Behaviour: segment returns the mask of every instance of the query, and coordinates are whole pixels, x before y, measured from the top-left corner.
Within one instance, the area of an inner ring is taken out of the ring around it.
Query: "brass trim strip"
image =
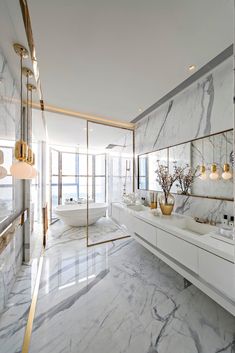
[[[8,245],[13,238],[17,229],[23,225],[27,219],[28,210],[25,210],[19,214],[15,219],[11,221],[11,223],[7,225],[5,229],[0,233],[0,255]]]
[[[44,251],[43,249],[40,257],[37,274],[37,276],[34,288],[33,295],[30,307],[27,323],[25,331],[22,349],[22,353],[28,353],[29,351],[30,344],[32,332],[34,317],[35,317],[36,307],[38,296],[40,282],[42,270],[44,255]]]
[[[88,113],[76,111],[71,110],[50,105],[44,104],[44,111],[46,111],[65,115],[75,117],[82,119],[88,120],[91,122],[99,123],[102,124],[121,128],[130,130],[134,130],[135,126],[135,124],[116,120],[112,120],[111,118],[94,115]],[[32,105],[34,109],[38,109],[39,110],[41,109],[41,105],[39,103],[33,102]]]
[[[98,245],[104,244],[105,243],[109,243],[114,241],[121,240],[126,238],[130,238],[131,236],[129,235],[125,235],[127,236],[122,236],[120,237],[107,240],[99,242],[98,242],[91,244],[87,244],[87,247],[92,247]]]

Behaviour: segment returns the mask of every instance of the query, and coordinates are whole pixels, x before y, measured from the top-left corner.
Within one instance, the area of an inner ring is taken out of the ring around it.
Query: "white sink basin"
[[[128,208],[135,211],[143,211],[145,209],[143,205],[127,205],[127,209]]]
[[[175,227],[196,235],[201,236],[209,233],[215,230],[215,227],[210,225],[211,224],[204,224],[196,222],[195,220],[190,218],[186,218],[186,219],[179,220],[178,222],[173,222],[173,224]]]

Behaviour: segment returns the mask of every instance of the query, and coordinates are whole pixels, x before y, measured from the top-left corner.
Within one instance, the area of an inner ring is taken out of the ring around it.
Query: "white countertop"
[[[142,211],[136,211],[128,208],[125,204],[119,203],[114,203],[119,207],[124,209],[135,217],[140,219],[169,233],[195,245],[210,252],[227,260],[234,263],[235,261],[235,241],[234,245],[225,242],[221,236],[221,240],[213,238],[212,235],[218,233],[218,228],[214,226],[207,226],[209,230],[208,234],[200,235],[176,226],[187,219],[191,221],[193,220],[192,218],[187,216],[176,214],[172,214],[171,216],[157,215],[153,215],[148,207],[142,207],[145,209]],[[199,224],[197,225],[200,227],[203,225]]]

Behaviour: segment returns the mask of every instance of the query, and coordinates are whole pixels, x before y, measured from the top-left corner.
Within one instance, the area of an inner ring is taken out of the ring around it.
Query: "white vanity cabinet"
[[[157,247],[165,253],[173,258],[189,269],[198,274],[198,248],[194,245],[183,240],[163,230],[158,228],[157,232],[158,236],[157,241]]]
[[[194,284],[235,316],[235,265],[231,256],[231,250],[226,257],[226,250],[218,254],[218,249],[214,250],[215,242],[210,240],[210,236],[206,238],[206,242],[200,241],[201,236],[203,240],[203,235],[193,235],[192,237],[181,234],[178,228],[174,233],[174,229],[168,225],[168,219],[153,217],[146,208],[143,212],[133,211],[129,208],[118,203],[112,204],[112,218],[121,225],[126,227],[129,234],[133,236],[139,243],[165,262],[184,277]],[[220,247],[221,249],[221,241],[217,240]]]
[[[235,298],[235,264],[222,258],[202,249],[198,249],[199,257],[199,276],[208,283],[227,295],[230,298],[234,300]]]
[[[137,218],[136,217],[133,223],[133,230],[134,234],[140,237],[149,243],[156,247],[157,245],[157,228]]]

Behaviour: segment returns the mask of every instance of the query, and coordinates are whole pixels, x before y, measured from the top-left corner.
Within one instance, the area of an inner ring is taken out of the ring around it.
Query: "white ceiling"
[[[59,107],[121,120],[130,121],[139,114],[138,108],[146,109],[155,102],[189,76],[188,65],[194,64],[199,68],[221,52],[233,42],[233,0],[105,0],[40,0],[28,0],[41,77],[45,103]]]

